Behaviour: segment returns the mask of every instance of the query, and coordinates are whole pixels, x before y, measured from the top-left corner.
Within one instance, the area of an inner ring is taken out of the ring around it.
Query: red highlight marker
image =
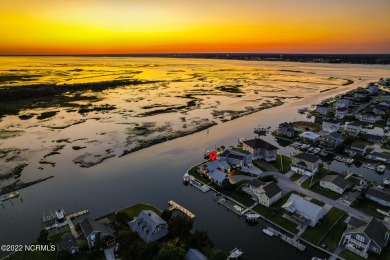
[[[209,154],[210,159],[214,162],[217,157],[217,155],[216,151],[211,151]]]

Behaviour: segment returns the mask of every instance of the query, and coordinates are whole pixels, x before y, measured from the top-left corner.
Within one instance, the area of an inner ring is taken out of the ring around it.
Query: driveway
[[[298,192],[306,196],[316,199],[332,206],[340,209],[364,221],[369,222],[372,217],[358,210],[348,206],[344,204],[321,195],[309,190],[303,188],[298,185],[290,180],[287,176],[278,172],[263,172],[260,176],[271,175],[277,177],[278,181],[278,186],[280,186],[282,190],[293,190]]]

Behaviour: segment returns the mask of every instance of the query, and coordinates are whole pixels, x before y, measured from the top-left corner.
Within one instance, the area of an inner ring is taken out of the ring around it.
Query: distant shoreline
[[[274,61],[291,62],[314,63],[345,64],[355,64],[390,65],[390,54],[303,54],[281,53],[141,53],[139,54],[16,54],[0,54],[0,57],[121,57],[168,58],[184,58],[207,59],[241,60],[250,61]]]

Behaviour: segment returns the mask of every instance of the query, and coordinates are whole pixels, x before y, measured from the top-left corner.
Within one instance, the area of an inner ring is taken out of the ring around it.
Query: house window
[[[364,242],[364,237],[359,235],[356,235],[356,239],[361,242]]]

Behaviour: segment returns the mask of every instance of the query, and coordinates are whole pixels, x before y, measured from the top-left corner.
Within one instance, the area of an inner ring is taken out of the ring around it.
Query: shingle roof
[[[388,229],[387,228],[383,223],[375,218],[374,217],[364,229],[365,234],[367,235],[373,240],[381,247],[383,248],[386,244],[387,240],[386,242],[385,236]]]
[[[311,139],[315,139],[321,136],[313,132],[304,132],[302,133],[298,136],[305,138]]]
[[[90,218],[85,218],[80,224],[81,227],[83,232],[86,237],[90,236],[94,231],[97,232],[99,232],[104,235],[109,236],[115,237],[111,230],[104,224],[96,221]]]
[[[357,121],[353,121],[355,122],[351,122],[346,125],[348,126],[362,126],[362,123],[361,123]]]
[[[385,201],[390,202],[390,190],[385,188],[384,189],[380,189],[375,187],[372,187],[367,190],[366,195],[368,195],[381,199]]]
[[[261,139],[257,138],[258,139],[253,139],[244,141],[242,142],[253,148],[261,148],[267,150],[275,150],[279,149],[279,148]]]
[[[303,153],[305,152],[298,154],[297,154],[292,157],[299,159],[313,163],[314,163],[320,160],[321,159],[316,156],[308,153]]]
[[[351,144],[351,148],[363,150],[366,146],[366,145],[361,143],[355,142]]]
[[[132,221],[128,222],[129,227],[134,231],[136,231],[141,238],[147,243],[156,241],[168,234],[168,226],[166,222],[152,210],[142,210],[138,216]]]
[[[348,111],[348,108],[344,107],[340,108],[337,108],[336,111],[341,112]]]
[[[268,182],[263,188],[268,198],[272,198],[273,197],[279,193],[281,192],[281,190],[278,185],[274,182]]]
[[[330,182],[339,187],[343,189],[345,189],[349,187],[350,185],[350,183],[342,177],[338,175],[327,175],[321,179],[321,181],[325,181]]]
[[[76,238],[70,233],[68,233],[63,236],[61,241],[58,244],[58,246],[60,250],[64,250],[68,251],[69,250],[73,247],[78,247],[77,245]]]
[[[207,175],[211,178],[218,181],[218,182],[222,182],[226,179],[227,175],[227,174],[219,170],[215,170],[211,172]]]
[[[246,183],[251,186],[256,188],[261,186],[265,184],[265,183],[259,180],[255,179],[253,180],[251,180]]]
[[[365,134],[364,136],[366,140],[370,139],[371,140],[382,141],[384,138],[384,136],[375,135],[371,134]]]
[[[363,221],[359,219],[352,216],[351,216],[349,221],[348,222],[349,225],[355,228],[358,228],[363,226],[367,224],[368,223],[366,223]]]
[[[291,194],[291,195],[285,205],[283,205],[284,208],[289,207],[292,203],[294,209],[304,213],[314,218],[318,218],[317,217],[322,211],[322,207],[310,202],[299,196],[295,194]]]

